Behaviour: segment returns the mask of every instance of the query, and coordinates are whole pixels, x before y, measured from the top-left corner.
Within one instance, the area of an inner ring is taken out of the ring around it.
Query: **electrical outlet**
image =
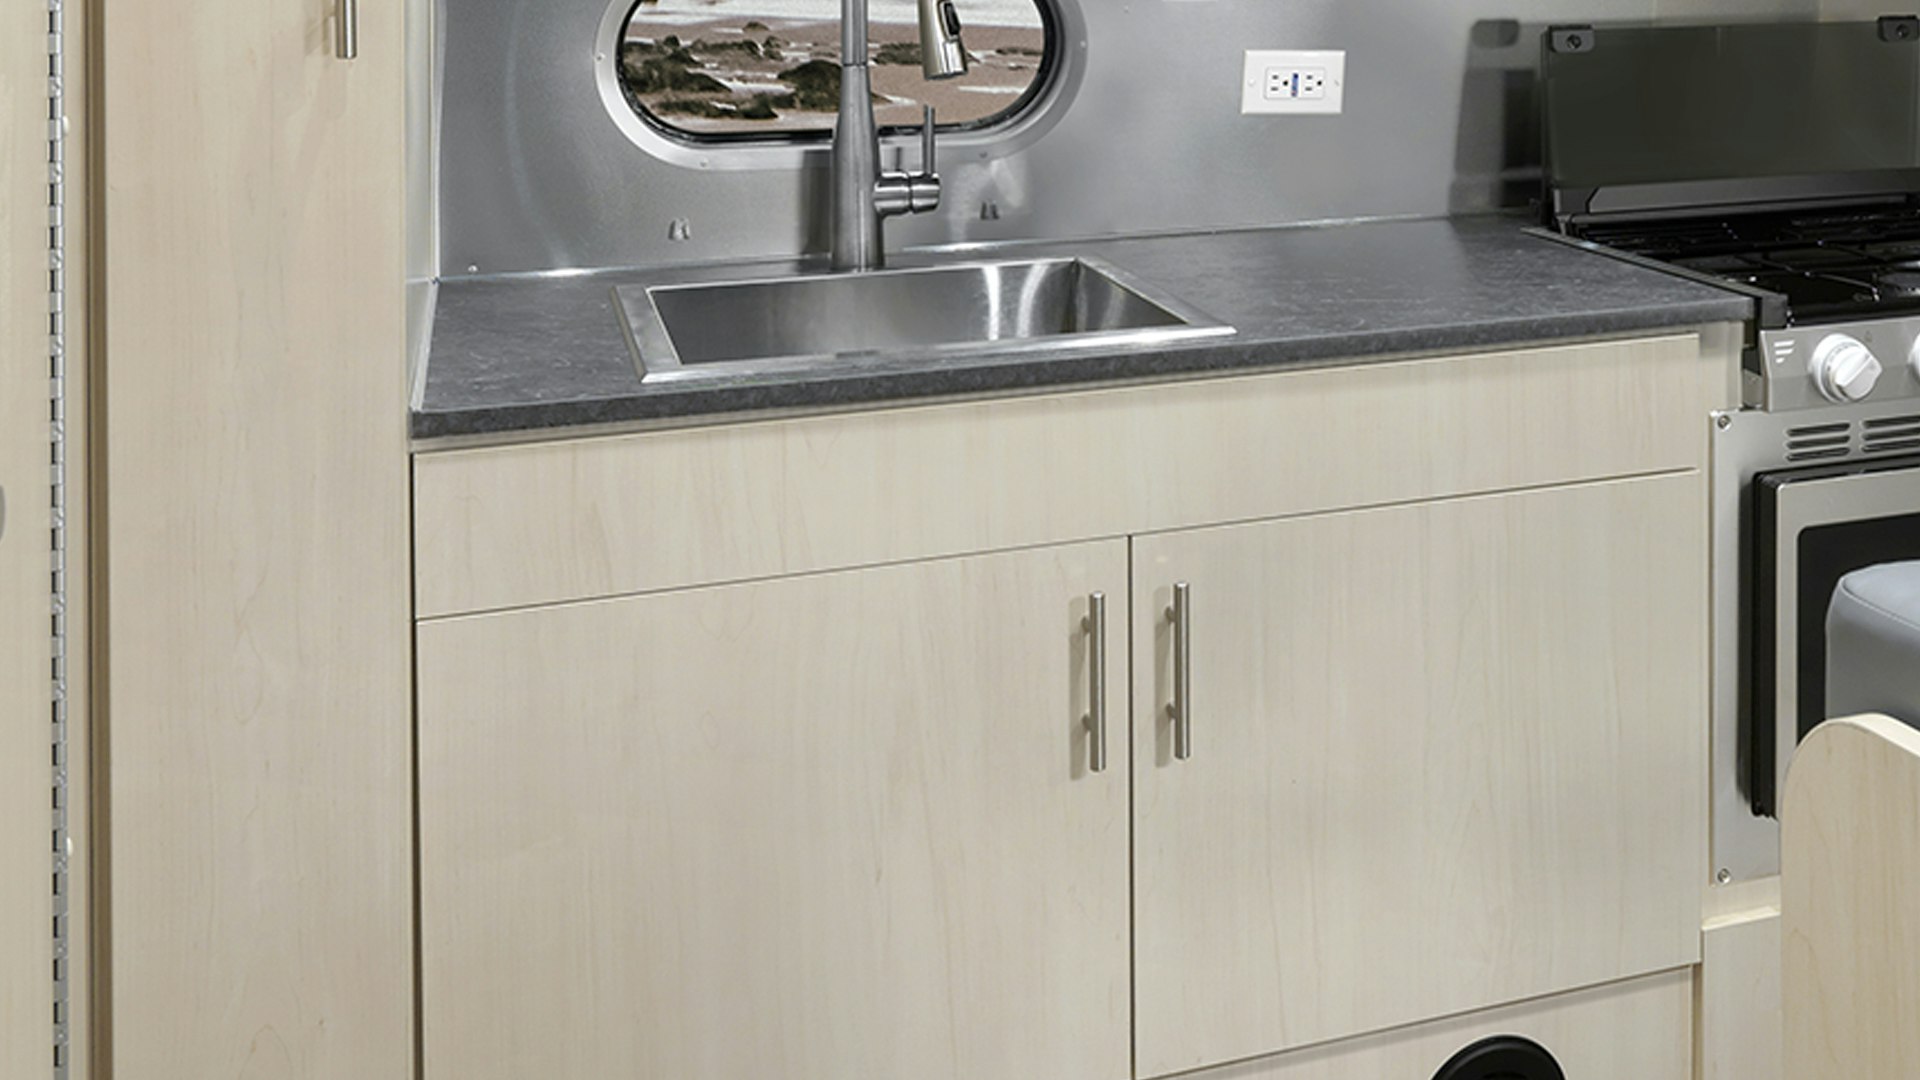
[[[1245,55],[1242,114],[1336,115],[1344,112],[1344,90],[1346,55],[1344,51],[1248,51]]]
[[[1325,70],[1320,68],[1295,68],[1274,67],[1266,69],[1264,97],[1266,101],[1300,101],[1321,100],[1326,96],[1327,78]]]

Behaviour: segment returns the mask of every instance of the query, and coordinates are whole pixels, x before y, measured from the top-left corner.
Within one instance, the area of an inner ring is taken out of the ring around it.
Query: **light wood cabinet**
[[[1707,921],[1703,929],[1698,998],[1699,1080],[1785,1080],[1783,1056],[1782,941],[1776,877],[1771,906]]]
[[[419,751],[424,1064],[428,1078],[625,1077],[893,1080],[897,1078],[1122,1080],[1130,1075],[1126,621],[1127,543],[1117,540],[428,622],[420,626]],[[1107,596],[1109,769],[1089,772],[1092,636],[1084,624],[1094,592]]]
[[[1697,962],[1704,851],[1706,539],[1700,476],[1680,474],[1143,537],[1134,549],[1135,851],[1137,1046],[1140,1076],[1167,1074]],[[1167,708],[1178,677],[1167,604],[1172,583],[1189,583],[1192,757],[1174,757]]]
[[[421,455],[415,473],[418,612],[423,618],[1142,533],[1698,467],[1705,458],[1707,411],[1729,404],[1737,350],[1726,356],[1686,334],[912,407]]]
[[[1705,861],[1708,409],[1726,404],[1732,354],[1684,336],[423,455],[416,464],[423,1059],[428,1080],[608,1076],[1118,1080],[1230,1064],[1223,1077],[1426,1075],[1485,1025],[1510,1023],[1563,1041],[1575,1066],[1678,1080],[1688,1067]],[[1109,771],[1089,774],[1087,596],[1108,597]],[[1190,585],[1191,759],[1170,755],[1174,638],[1164,613],[1176,581]]]
[[[350,63],[334,56],[331,3],[196,2],[108,4],[94,59],[106,132],[99,157],[103,365],[95,583],[103,600],[99,783],[105,787],[99,947],[102,1069],[138,1080],[244,1077],[310,1080],[406,1080],[414,1071],[410,629],[402,236],[402,10],[394,1],[360,3],[360,55]]]

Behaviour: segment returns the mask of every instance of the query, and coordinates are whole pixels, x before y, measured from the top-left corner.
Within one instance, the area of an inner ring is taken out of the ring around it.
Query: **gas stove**
[[[1560,27],[1547,32],[1542,77],[1550,228],[1591,248],[1742,293],[1756,304],[1746,364],[1746,402],[1768,412],[1795,412],[1920,399],[1920,18],[1891,16],[1874,22]]]
[[[1756,300],[1755,347],[1748,358],[1749,403],[1776,412],[1920,398],[1920,207],[1902,205],[1673,218],[1638,222],[1604,221],[1570,225],[1568,234],[1604,250],[1748,294]]]
[[[1777,797],[1800,738],[1828,716],[1826,611],[1839,575],[1882,562],[1920,559],[1920,109],[1920,18],[1899,17],[1856,23],[1774,22],[1719,26],[1639,25],[1556,27],[1546,33],[1541,86],[1546,153],[1545,229],[1566,242],[1739,293],[1754,301],[1743,354],[1743,406],[1701,419],[1710,440],[1713,501],[1713,881],[1722,885],[1778,872]]]

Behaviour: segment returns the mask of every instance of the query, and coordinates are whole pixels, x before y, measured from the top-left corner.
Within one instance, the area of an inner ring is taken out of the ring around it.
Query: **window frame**
[[[618,56],[638,0],[612,0],[602,19],[595,52],[595,78],[605,111],[628,140],[650,156],[684,167],[718,171],[776,169],[822,164],[831,148],[832,130],[722,133],[687,132],[633,107],[619,78]],[[949,160],[998,158],[1029,146],[1056,123],[1083,79],[1086,51],[1085,22],[1077,0],[1033,0],[1040,12],[1047,45],[1033,83],[1014,105],[985,120],[939,125],[942,156]],[[880,128],[881,139],[901,144],[918,138],[919,127],[890,125]]]

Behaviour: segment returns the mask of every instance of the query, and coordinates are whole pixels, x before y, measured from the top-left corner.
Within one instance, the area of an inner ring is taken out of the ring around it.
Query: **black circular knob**
[[[1565,1074],[1551,1054],[1538,1044],[1519,1036],[1501,1036],[1482,1040],[1461,1050],[1435,1073],[1434,1080],[1566,1080]]]

